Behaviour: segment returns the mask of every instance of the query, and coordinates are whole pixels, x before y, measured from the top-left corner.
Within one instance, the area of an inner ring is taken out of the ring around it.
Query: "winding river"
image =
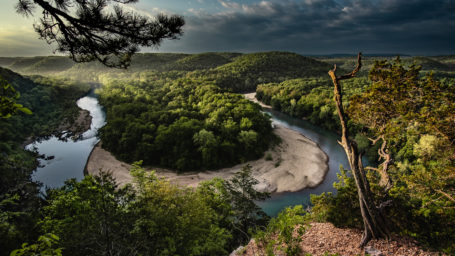
[[[55,188],[63,185],[65,180],[72,178],[79,180],[83,178],[83,171],[90,153],[95,145],[99,140],[96,136],[98,129],[102,127],[105,123],[105,114],[103,108],[99,104],[96,95],[92,93],[76,101],[77,105],[81,108],[89,111],[92,118],[91,128],[82,135],[82,139],[75,141],[70,140],[66,141],[62,141],[55,137],[28,145],[29,149],[35,147],[39,153],[48,156],[53,156],[56,158],[49,160],[40,159],[40,166],[34,173],[34,179],[41,182],[48,187]],[[326,131],[303,120],[291,117],[285,114],[269,109],[264,110],[271,115],[273,121],[284,126],[297,131],[319,144],[322,149],[329,157],[329,170],[324,181],[317,188],[306,189],[299,192],[291,192],[275,194],[268,200],[264,202],[260,202],[260,205],[268,215],[274,216],[285,207],[298,204],[309,205],[310,194],[318,194],[329,191],[334,192],[333,182],[337,180],[337,175],[340,165],[349,166],[343,150],[337,143],[338,136],[332,132]]]
[[[26,146],[27,149],[36,148],[39,154],[43,154],[47,157],[52,156],[55,158],[48,160],[40,159],[40,165],[33,174],[33,179],[42,183],[47,187],[54,188],[62,186],[67,179],[74,178],[78,180],[82,179],[84,175],[83,171],[89,155],[94,146],[100,140],[96,137],[98,129],[105,125],[105,113],[103,109],[99,104],[95,94],[92,92],[77,101],[77,105],[82,109],[88,110],[92,118],[91,128],[85,132],[79,140],[74,141],[70,139],[63,141],[54,136],[50,137],[49,139],[38,141]]]
[[[309,188],[296,192],[288,192],[276,194],[273,194],[271,198],[264,202],[260,202],[259,204],[269,216],[275,216],[283,209],[288,206],[303,204],[305,206],[310,206],[310,194],[320,194],[324,192],[337,192],[333,187],[333,183],[337,180],[337,173],[339,173],[340,166],[346,167],[349,166],[348,160],[342,147],[338,143],[339,136],[332,132],[323,129],[312,124],[307,121],[301,119],[295,118],[272,109],[265,109],[265,111],[271,115],[274,122],[291,129],[297,131],[318,144],[323,151],[329,156],[329,169],[323,182],[315,188]]]

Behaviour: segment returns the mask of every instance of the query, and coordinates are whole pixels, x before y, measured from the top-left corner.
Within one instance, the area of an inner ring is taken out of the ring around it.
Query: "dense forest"
[[[219,168],[259,157],[275,141],[268,116],[262,113],[260,107],[234,92],[256,91],[259,100],[289,115],[305,119],[319,127],[338,132],[340,127],[333,99],[333,86],[326,72],[336,63],[340,71],[353,69],[354,61],[349,57],[312,59],[291,53],[271,52],[250,54],[226,53],[184,54],[139,54],[134,57],[130,71],[111,71],[97,63],[75,64],[60,57],[0,58],[0,64],[28,74],[43,73],[52,78],[33,76],[26,78],[2,68],[0,75],[20,93],[18,102],[33,112],[31,116],[19,111],[9,118],[1,120],[2,172],[0,206],[0,225],[2,256],[13,250],[16,256],[45,251],[52,255],[99,255],[103,253],[141,255],[225,255],[254,236],[271,254],[277,247],[287,255],[299,255],[298,238],[292,236],[296,225],[303,227],[311,221],[328,221],[338,226],[361,228],[362,224],[355,182],[344,165],[341,169],[338,182],[334,184],[337,192],[312,196],[313,208],[309,214],[300,206],[289,208],[270,220],[255,203],[268,197],[252,188],[258,182],[251,178],[249,166],[230,180],[215,179],[202,184],[196,189],[178,187],[143,170],[137,160],[143,160],[144,165],[165,166],[181,171]],[[391,201],[385,212],[394,233],[416,239],[429,248],[451,254],[455,253],[455,217],[454,140],[455,86],[454,57],[406,57],[400,59],[369,57],[357,78],[343,81],[344,103],[351,120],[349,128],[362,153],[368,156],[374,165],[367,173],[376,203]],[[29,179],[37,156],[22,150],[20,144],[28,137],[52,134],[61,120],[70,120],[78,112],[74,101],[90,89],[72,79],[104,84],[97,92],[107,113],[107,125],[99,131],[103,146],[120,159],[133,163],[134,186],[119,187],[109,174],[105,173],[98,177],[87,176],[81,181],[70,180],[61,188],[49,190],[45,196],[39,196],[39,187]],[[377,169],[384,167],[377,153],[382,147],[392,156],[388,172],[393,183],[390,189],[384,189]],[[381,138],[374,146],[370,138]]]
[[[267,115],[262,114],[258,106],[233,93],[254,90],[258,83],[269,81],[282,81],[290,78],[311,76],[311,74],[322,75],[330,65],[297,54],[281,52],[271,52],[241,55],[224,53],[210,53],[187,56],[177,60],[171,64],[164,62],[168,70],[162,71],[155,70],[127,73],[101,75],[96,79],[105,85],[99,90],[101,103],[107,109],[107,125],[101,129],[100,134],[103,146],[119,158],[128,162],[143,160],[144,164],[162,166],[182,171],[217,168],[236,164],[260,157],[267,148],[275,141]],[[188,68],[182,68],[185,63],[201,70],[192,71]],[[157,57],[168,57],[172,60],[175,55],[157,55]]]
[[[232,165],[262,156],[263,152],[268,149],[274,138],[269,117],[261,112],[259,106],[245,99],[239,95],[224,92],[218,87],[212,84],[186,79],[179,79],[160,85],[156,83],[142,83],[113,81],[104,85],[100,93],[100,101],[107,111],[107,125],[101,129],[100,137],[104,147],[124,161],[144,160],[144,164],[165,166],[182,171],[222,167]]]
[[[18,74],[6,69],[0,68],[0,77],[3,88],[1,97],[5,96],[5,88],[10,87],[8,97],[17,98],[17,103],[29,110],[24,112],[19,111],[8,118],[0,118],[0,171],[0,232],[2,239],[0,243],[2,253],[6,254],[13,249],[18,248],[22,241],[27,241],[34,237],[35,224],[42,200],[37,196],[39,192],[39,185],[31,181],[31,174],[37,165],[36,154],[23,149],[23,144],[29,137],[38,138],[59,132],[58,127],[64,122],[72,122],[79,112],[75,101],[90,90],[90,86],[69,80],[40,77],[36,76],[25,78]],[[2,111],[4,105],[2,99]]]

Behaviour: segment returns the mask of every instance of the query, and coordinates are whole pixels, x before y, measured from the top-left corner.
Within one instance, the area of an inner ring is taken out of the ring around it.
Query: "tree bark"
[[[358,55],[357,67],[350,73],[342,76],[336,76],[336,66],[335,64],[334,69],[329,71],[329,75],[332,79],[334,86],[334,98],[336,105],[337,111],[342,129],[340,145],[343,147],[349,162],[352,174],[355,180],[358,192],[359,202],[362,217],[364,225],[364,232],[360,243],[360,247],[364,247],[372,238],[376,239],[381,238],[389,239],[390,233],[386,224],[385,219],[378,207],[375,205],[372,193],[365,172],[362,162],[362,157],[358,150],[356,143],[349,138],[349,133],[347,127],[348,117],[344,111],[342,100],[342,91],[340,83],[341,80],[349,79],[354,77],[361,67],[361,52]]]
[[[387,142],[384,137],[383,135],[375,139],[369,139],[371,140],[373,145],[375,145],[379,140],[383,140],[382,146],[378,149],[379,161],[383,160],[382,167],[382,169],[375,168],[371,167],[364,167],[366,168],[364,169],[377,171],[380,174],[381,178],[379,185],[383,187],[385,192],[388,192],[392,187],[393,186],[392,181],[389,175],[388,174],[388,169],[390,165],[393,161],[392,157],[387,147]]]

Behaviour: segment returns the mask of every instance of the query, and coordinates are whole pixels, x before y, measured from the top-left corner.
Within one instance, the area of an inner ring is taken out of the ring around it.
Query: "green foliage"
[[[80,183],[73,180],[67,181],[64,187],[48,191],[48,205],[44,207],[43,218],[41,225],[44,232],[51,232],[57,234],[60,238],[59,246],[63,248],[63,255],[128,255],[132,254],[147,255],[225,255],[231,248],[227,246],[231,238],[230,232],[219,224],[224,216],[218,214],[205,200],[210,194],[200,197],[201,193],[188,188],[180,188],[156,177],[153,173],[147,173],[138,165],[133,165],[132,174],[135,178],[137,192],[130,186],[119,188],[114,179],[107,173],[101,173],[101,176],[86,176]]]
[[[340,173],[337,174],[338,182],[334,182],[333,186],[337,189],[336,196],[330,192],[324,193],[320,195],[311,195],[311,203],[314,205],[311,212],[311,217],[314,221],[323,222],[329,221],[338,227],[350,227],[361,228],[362,220],[358,199],[357,188],[353,177],[349,175],[347,171],[340,167]]]
[[[53,234],[46,234],[39,237],[36,244],[29,245],[26,243],[23,244],[21,249],[18,249],[11,252],[10,256],[62,256],[62,248],[53,248],[58,245],[59,237]]]
[[[411,65],[406,69],[398,59],[391,63],[383,61],[376,63],[370,74],[370,78],[374,83],[363,94],[353,97],[349,111],[356,121],[363,124],[372,130],[375,134],[384,136],[388,142],[393,156],[396,161],[392,166],[391,171],[392,177],[396,184],[389,194],[395,200],[402,203],[401,208],[406,210],[397,210],[392,213],[400,220],[409,220],[399,224],[402,231],[425,241],[435,246],[440,246],[454,250],[453,244],[446,239],[455,240],[455,229],[449,227],[455,226],[454,197],[455,181],[454,176],[455,164],[453,156],[455,152],[453,145],[455,138],[454,128],[455,123],[454,112],[455,88],[449,84],[439,82],[430,74],[425,77],[419,76],[420,66]]]
[[[302,240],[301,236],[302,236],[307,228],[305,213],[301,204],[292,208],[287,208],[279,213],[277,217],[271,219],[265,230],[258,232],[255,236],[258,243],[265,247],[267,255],[273,255],[276,250],[283,251],[287,256],[300,255],[301,251],[299,244]]]
[[[18,113],[7,119],[0,118],[0,231],[2,238],[0,242],[0,255],[7,255],[10,251],[19,247],[23,241],[35,241],[37,237],[36,223],[42,200],[39,196],[39,184],[31,180],[31,175],[37,164],[36,154],[23,149],[23,143],[27,137],[48,135],[55,131],[63,120],[72,118],[79,111],[74,101],[88,91],[89,87],[66,80],[47,79],[40,77],[34,77],[35,82],[8,70],[0,68],[0,74],[4,79],[2,83],[9,91],[11,99],[16,98],[18,94],[12,91],[13,85],[21,95],[17,100],[16,107],[20,104],[33,111],[33,115],[23,115]]]
[[[242,55],[236,58],[230,63],[223,65],[211,70],[204,70],[191,73],[191,75],[204,80],[213,82],[222,88],[237,92],[243,92],[254,91],[258,84],[274,82],[280,82],[294,78],[318,76],[324,75],[330,67],[329,65],[294,53],[282,52],[266,52],[262,53],[255,53]]]
[[[215,68],[222,65],[232,62],[234,58],[241,55],[237,53],[203,53],[191,55],[182,59],[177,60],[176,62],[168,66],[168,70],[183,70],[190,71]]]
[[[253,188],[259,182],[251,176],[251,167],[247,165],[239,172],[228,180],[216,179],[201,183],[197,189],[200,198],[203,198],[206,203],[212,207],[222,218],[220,222],[221,226],[229,230],[232,235],[230,243],[230,247],[234,249],[243,244],[248,243],[253,233],[257,230],[264,228],[268,222],[269,218],[261,208],[257,206],[256,202],[264,200],[271,195],[265,192],[258,192]]]
[[[35,227],[34,228],[37,218],[38,198],[34,197],[38,191],[32,186],[30,185],[26,187],[23,187],[24,191],[20,191],[13,194],[0,194],[0,235],[2,238],[0,242],[1,252],[0,250],[0,255],[7,255],[10,251],[19,247],[22,241],[33,239],[36,232]],[[24,192],[32,194],[30,195],[24,194]]]
[[[146,255],[220,255],[227,254],[227,243],[232,235],[224,228],[219,225],[220,220],[222,216],[218,215],[216,211],[207,204],[205,199],[208,195],[200,197],[200,192],[196,192],[189,188],[180,188],[171,184],[167,181],[156,177],[153,173],[147,173],[136,164],[132,171],[138,190],[137,198],[130,207],[136,216],[133,225],[132,233],[139,245],[141,251]]]
[[[421,66],[424,72],[433,71],[441,72],[445,74],[451,71],[455,71],[453,64],[454,62],[454,57],[449,55],[449,56],[426,57],[418,56],[414,57],[408,56],[399,56],[404,66],[410,66],[414,64]],[[364,67],[360,70],[359,75],[366,76],[373,67],[377,61],[384,61],[382,60],[392,61],[396,56],[363,56],[362,61],[362,65]],[[356,66],[356,62],[354,56],[346,56],[348,57],[336,58],[321,58],[318,60],[332,64],[337,64],[337,68],[342,68],[345,70],[352,70]]]
[[[113,81],[102,88],[100,100],[107,110],[107,125],[100,130],[100,136],[103,142],[103,146],[121,159],[129,162],[142,159],[144,163],[168,167],[182,171],[195,170],[205,168],[215,168],[231,165],[251,159],[260,157],[269,146],[273,138],[269,117],[261,113],[258,105],[250,102],[239,95],[224,93],[216,86],[189,79],[179,79],[174,81],[155,84],[132,82]]]
[[[19,98],[19,93],[5,80],[0,76],[0,118],[8,118],[20,111],[26,114],[32,114],[32,113],[29,109],[24,107],[20,104],[16,103],[16,102]]]
[[[16,250],[14,255],[55,255],[59,252],[64,255],[226,255],[241,244],[249,241],[251,233],[267,224],[268,216],[254,203],[259,200],[263,200],[269,195],[253,190],[258,181],[251,177],[251,170],[248,166],[229,180],[215,179],[204,183],[196,189],[184,188],[170,184],[167,180],[159,178],[152,172],[146,172],[139,162],[133,164],[131,173],[134,178],[134,188],[130,185],[120,187],[108,172],[100,172],[99,176],[86,176],[80,183],[73,179],[66,181],[62,188],[48,190],[45,205],[41,212],[42,220],[38,223],[44,234],[56,234],[42,236],[37,244],[31,245],[24,244],[20,250]],[[4,215],[0,215],[2,221]]]
[[[11,141],[22,143],[29,136],[35,137],[46,136],[55,132],[60,124],[66,121],[71,123],[79,112],[79,109],[75,103],[76,100],[88,92],[90,88],[89,85],[79,83],[66,79],[54,79],[35,76],[30,79],[25,78],[8,70],[0,68],[0,73],[8,82],[18,90],[20,97],[17,102],[26,108],[31,110],[34,114],[25,116],[21,115],[16,115],[6,120],[0,120],[0,134],[2,142]]]
[[[56,234],[60,239],[59,246],[63,247],[63,253],[66,255],[100,255],[127,254],[132,252],[135,248],[130,248],[130,245],[133,241],[130,232],[131,223],[134,219],[129,209],[129,205],[134,198],[134,193],[130,187],[119,188],[113,178],[106,173],[101,173],[100,176],[86,176],[80,183],[73,179],[66,181],[62,188],[47,191],[47,206],[45,206],[42,213],[44,217],[40,224],[44,232]]]
[[[394,161],[390,165],[388,171],[395,185],[386,193],[378,184],[380,176],[375,172],[369,172],[368,177],[377,202],[391,200],[392,206],[387,209],[386,213],[396,232],[416,238],[424,244],[449,253],[454,253],[455,228],[455,199],[455,164],[454,160],[455,150],[453,143],[455,139],[454,126],[455,88],[448,79],[440,83],[431,73],[426,76],[421,75],[421,67],[414,65],[406,66],[398,59],[392,62],[379,61],[374,64],[369,76],[372,82],[362,93],[354,95],[350,99],[348,111],[352,121],[369,129],[368,133],[370,137],[381,136],[386,140],[389,153]],[[331,221],[338,225],[355,226],[359,211],[350,211],[356,208],[356,196],[352,178],[343,178],[344,185],[336,184],[338,195],[325,194],[311,198],[314,204],[313,215],[317,218]],[[357,134],[356,140],[362,148],[367,145],[364,135]]]
[[[336,111],[335,105],[333,101],[333,89],[328,78],[310,78],[288,80],[278,84],[276,83],[262,84],[257,87],[256,94],[257,99],[266,104],[270,105],[277,110],[298,118],[304,118],[312,123],[327,129],[336,131],[340,129],[339,120]],[[349,80],[343,84],[343,90],[346,91],[347,97],[362,92],[364,87],[368,84],[367,79],[362,77]]]
[[[256,191],[254,187],[260,182],[251,176],[251,166],[247,165],[242,168],[242,170],[225,182],[224,186],[228,196],[228,200],[230,203],[235,216],[234,226],[241,231],[244,236],[248,232],[250,233],[257,229],[265,226],[270,218],[267,215],[256,203],[258,201],[262,201],[270,197],[270,193]],[[249,242],[249,237],[245,236],[239,238],[239,242]],[[238,234],[237,237],[242,236],[242,234]]]

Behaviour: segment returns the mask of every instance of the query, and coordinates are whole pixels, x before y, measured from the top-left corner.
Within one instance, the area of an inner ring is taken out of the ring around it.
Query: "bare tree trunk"
[[[389,175],[388,174],[388,169],[390,165],[393,161],[392,157],[387,147],[387,142],[383,135],[381,136],[380,136],[376,139],[369,139],[371,140],[373,145],[375,145],[379,140],[383,140],[382,146],[378,149],[379,161],[383,160],[382,167],[382,169],[375,168],[371,167],[367,167],[364,169],[368,170],[372,170],[376,171],[380,174],[381,178],[379,185],[383,187],[384,187],[384,191],[387,192],[392,188],[392,181]]]
[[[357,66],[351,73],[337,77],[335,73],[336,71],[336,66],[335,64],[334,69],[329,71],[329,74],[332,79],[334,86],[334,98],[342,129],[341,140],[339,143],[345,150],[357,187],[360,207],[364,225],[364,232],[360,243],[360,247],[364,247],[372,238],[389,238],[389,232],[384,218],[381,212],[374,202],[372,193],[365,172],[361,159],[361,155],[358,151],[357,145],[349,137],[349,133],[347,127],[348,117],[345,113],[342,103],[342,93],[340,81],[354,77],[361,67],[361,54],[359,52]]]

